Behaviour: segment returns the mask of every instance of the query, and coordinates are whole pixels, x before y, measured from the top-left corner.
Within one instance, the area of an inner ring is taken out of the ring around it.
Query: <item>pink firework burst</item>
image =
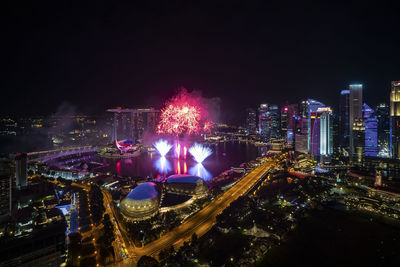
[[[192,97],[183,89],[178,95],[167,101],[165,108],[161,110],[160,121],[157,127],[157,133],[168,134],[178,136],[183,134],[192,135],[201,134],[210,130],[212,123],[211,121],[207,120],[208,114],[205,109],[204,109],[200,99]]]

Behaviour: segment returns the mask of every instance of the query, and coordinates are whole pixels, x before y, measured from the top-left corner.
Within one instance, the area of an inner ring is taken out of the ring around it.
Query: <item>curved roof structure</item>
[[[306,100],[310,103],[308,104],[317,105],[325,105],[321,102],[313,99],[308,99]]]
[[[140,201],[148,199],[155,199],[158,197],[158,193],[156,188],[156,184],[152,182],[145,182],[135,187],[126,197],[127,198],[133,200]]]
[[[150,218],[155,215],[158,211],[159,203],[158,192],[156,188],[156,184],[152,182],[146,182],[141,184],[136,187],[121,201],[120,206],[120,210],[125,219],[132,221],[144,220]]]
[[[200,180],[204,180],[201,177],[189,175],[182,174],[178,174],[176,175],[172,175],[168,177],[166,183],[196,183]]]

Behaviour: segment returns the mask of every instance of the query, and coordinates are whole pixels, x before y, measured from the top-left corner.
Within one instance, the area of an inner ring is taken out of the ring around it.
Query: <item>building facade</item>
[[[307,124],[308,148],[308,153],[313,154],[312,151],[312,129],[314,126],[312,123],[311,119],[312,113],[314,113],[320,108],[322,108],[326,106],[322,103],[316,100],[310,99],[309,98],[306,102],[307,111],[307,115],[306,119],[308,124]]]
[[[25,153],[17,153],[16,158],[15,156],[16,172],[16,188],[19,189],[25,188],[27,185],[27,154]]]
[[[268,104],[261,104],[259,108],[259,113],[258,132],[261,137],[261,138],[265,140],[269,138],[270,134],[268,127]]]
[[[350,90],[342,90],[340,95],[339,112],[339,144],[341,148],[347,150],[345,151],[349,151],[349,132],[350,128],[349,123],[350,120],[349,115],[350,107],[349,109]]]
[[[390,156],[389,143],[390,145],[390,107],[389,105],[385,103],[380,103],[376,108],[376,113],[378,121],[377,131],[378,137],[378,156],[386,158]]]
[[[159,110],[151,108],[147,109],[123,109],[119,107],[114,109],[108,109],[107,112],[113,113],[113,122],[112,127],[111,142],[114,142],[116,140],[123,140],[128,139],[138,141],[142,139],[144,132],[155,133],[157,125],[159,118]]]
[[[390,149],[392,158],[396,159],[400,159],[400,81],[392,81],[391,84],[390,107]]]
[[[363,119],[356,118],[353,123],[353,128],[352,126],[353,134],[353,153],[351,158],[352,162],[359,164],[363,164],[362,163],[364,159],[365,151],[365,126],[363,122]]]
[[[288,110],[289,112],[288,106],[285,106],[281,108],[280,115],[280,131],[282,138],[287,138],[288,126],[289,119]]]
[[[247,108],[246,111],[246,129],[249,135],[250,134],[255,134],[257,131],[257,116],[256,111],[252,108]]]
[[[364,146],[365,141],[360,139],[366,133],[364,132],[365,128],[363,124],[363,116],[362,112],[363,98],[363,88],[362,84],[351,84],[349,87],[350,91],[349,104],[349,122],[350,128],[349,132],[350,136],[349,137],[350,151],[349,155],[351,161],[360,162],[360,150],[364,151],[364,147],[363,149],[360,148],[361,144]],[[364,153],[361,154],[364,155]]]
[[[363,120],[365,127],[365,156],[376,157],[378,154],[378,135],[377,131],[378,127],[378,120],[374,110],[364,103],[363,106]]]
[[[328,156],[332,155],[333,151],[333,122],[332,111],[329,107],[327,108],[322,108],[317,110],[317,112],[321,113],[320,118],[320,155],[324,156]]]
[[[332,120],[332,110],[328,107],[324,108],[318,108],[317,111],[311,113],[310,119],[311,123],[311,154],[318,159],[320,155],[321,156],[330,156],[333,152],[333,144],[332,125],[333,127]]]
[[[288,108],[287,115],[287,131],[286,136],[287,144],[291,146],[293,146],[295,141],[295,137],[297,125],[300,117],[298,115],[298,105],[296,104],[291,104],[286,107]]]
[[[269,138],[272,138],[277,139],[281,138],[280,131],[280,114],[278,105],[272,104],[268,106],[268,120],[267,124],[269,129],[270,134]]]

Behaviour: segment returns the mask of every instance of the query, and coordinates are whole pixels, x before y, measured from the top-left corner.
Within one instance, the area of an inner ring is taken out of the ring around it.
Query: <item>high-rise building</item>
[[[334,152],[337,156],[338,154],[338,153],[342,151],[341,148],[340,143],[341,139],[340,130],[340,124],[339,117],[338,113],[334,113],[332,116],[332,128],[333,146],[333,154]]]
[[[311,137],[309,153],[314,156],[316,157],[320,155],[320,115],[322,114],[316,111],[312,111],[314,112],[310,112],[310,133]]]
[[[308,115],[308,104],[306,100],[305,100],[301,102],[299,106],[300,106],[299,111],[299,115],[302,117],[307,117]]]
[[[351,84],[349,87],[350,91],[349,106],[349,112],[350,138],[349,136],[350,151],[349,155],[351,161],[361,162],[362,160],[359,159],[360,154],[360,147],[362,143],[364,147],[365,140],[359,140],[364,136],[364,132],[365,128],[363,124],[363,117],[362,110],[363,100],[363,96],[362,92],[363,88],[362,84]],[[353,129],[356,128],[357,132]],[[362,152],[362,157],[364,154]]]
[[[376,113],[378,121],[378,126],[377,130],[378,138],[378,157],[389,157],[390,155],[389,149],[390,137],[390,107],[389,105],[385,103],[380,103],[376,108]]]
[[[270,134],[268,127],[268,104],[261,104],[259,108],[259,124],[258,122],[259,132],[260,136],[265,140],[269,138]]]
[[[310,119],[311,123],[311,148],[310,152],[313,156],[317,157],[322,156],[328,156],[332,154],[333,150],[332,124],[332,110],[328,106],[324,108],[318,108],[317,111],[311,113]]]
[[[267,123],[270,133],[270,138],[274,138],[278,139],[281,137],[280,132],[280,120],[279,118],[280,114],[278,106],[274,104],[272,104],[268,106],[268,123]]]
[[[368,106],[368,105],[364,103],[363,106],[363,120],[365,127],[365,156],[376,157],[378,153],[378,133],[377,135],[378,122],[377,117],[373,109]]]
[[[298,105],[296,104],[289,104],[291,105],[287,105],[287,132],[286,136],[287,144],[289,145],[293,145],[298,121],[299,121],[298,110]]]
[[[400,81],[392,81],[391,84],[390,107],[390,149],[392,158],[396,159],[400,159]]]
[[[306,113],[301,112],[307,116],[305,116],[300,115],[296,117],[295,134],[295,141],[294,139],[295,146],[295,150],[302,153],[308,153],[308,123],[309,123],[307,111]],[[302,103],[305,102],[304,100]]]
[[[16,170],[16,175],[15,173],[16,179],[16,188],[21,189],[26,187],[27,185],[27,154],[25,153],[17,153],[16,158],[15,156]]]
[[[308,142],[307,144],[308,139],[307,134],[297,133],[295,135],[295,149],[297,152],[304,153],[308,153]]]
[[[288,126],[288,122],[289,118],[288,113],[288,106],[283,106],[281,110],[280,121],[280,129],[281,135],[283,138],[287,138]]]
[[[321,113],[320,118],[320,155],[325,156],[327,156],[332,155],[333,151],[333,129],[332,110],[328,107],[326,108],[321,108],[316,111],[319,113]]]
[[[151,133],[155,133],[158,121],[159,111],[152,108],[146,109],[123,109],[119,107],[114,109],[108,109],[107,111],[113,113],[113,128],[111,136],[111,141],[117,140],[130,139],[137,141],[143,137],[143,133],[147,131]]]
[[[356,163],[361,164],[364,158],[365,152],[365,127],[363,121],[363,119],[355,118],[353,124],[352,130],[353,134],[353,153],[351,159],[354,163]]]
[[[349,151],[349,129],[350,131],[349,122],[350,119],[349,116],[350,107],[349,109],[350,90],[342,90],[340,95],[339,114],[339,144],[341,148],[347,150],[345,151]]]
[[[132,123],[133,127],[132,131],[133,133],[133,139],[136,140],[142,140],[144,132],[148,132],[152,134],[156,132],[156,130],[159,118],[159,112],[158,110],[150,109],[138,109],[136,113],[133,114],[133,119]]]
[[[311,149],[312,141],[312,128],[313,126],[311,120],[312,113],[317,111],[320,108],[322,108],[326,106],[322,103],[318,101],[312,99],[308,99],[306,102],[307,108],[307,120],[308,124],[307,128],[308,142],[308,151],[311,155],[312,153],[312,147]]]
[[[257,131],[257,120],[256,111],[252,108],[247,108],[246,111],[246,129],[249,135],[250,134],[255,134]]]

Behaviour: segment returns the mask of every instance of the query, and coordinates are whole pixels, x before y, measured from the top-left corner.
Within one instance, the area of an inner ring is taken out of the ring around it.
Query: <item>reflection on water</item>
[[[196,176],[198,176],[202,178],[206,181],[212,178],[212,176],[210,172],[200,163],[197,163],[197,164],[189,169],[189,174]]]
[[[118,175],[136,178],[144,178],[146,177],[153,178],[159,175],[184,174],[200,173],[201,178],[213,177],[217,176],[222,172],[233,167],[238,167],[242,163],[257,159],[256,157],[265,153],[266,148],[258,148],[249,143],[231,142],[225,142],[210,146],[214,153],[203,162],[200,166],[188,155],[187,159],[177,159],[173,156],[169,156],[162,158],[156,154],[152,153],[144,153],[136,157],[125,159],[117,159],[103,158],[99,159],[102,163],[104,167],[96,168],[96,171],[113,173]]]
[[[154,167],[156,168],[159,173],[159,175],[164,176],[172,174],[188,174],[188,164],[186,160],[183,160],[173,159],[174,163],[174,169],[172,169],[172,166],[169,160],[165,157],[159,157],[154,163]],[[198,176],[204,179],[204,180],[208,180],[212,178],[212,176],[210,172],[200,163],[193,165],[189,170],[189,174],[192,175]]]
[[[118,161],[116,164],[116,171],[118,175],[121,175],[121,161]]]
[[[169,173],[172,169],[171,162],[170,164],[169,160],[164,157],[161,157],[154,162],[154,167],[156,168],[160,175],[165,175]]]

